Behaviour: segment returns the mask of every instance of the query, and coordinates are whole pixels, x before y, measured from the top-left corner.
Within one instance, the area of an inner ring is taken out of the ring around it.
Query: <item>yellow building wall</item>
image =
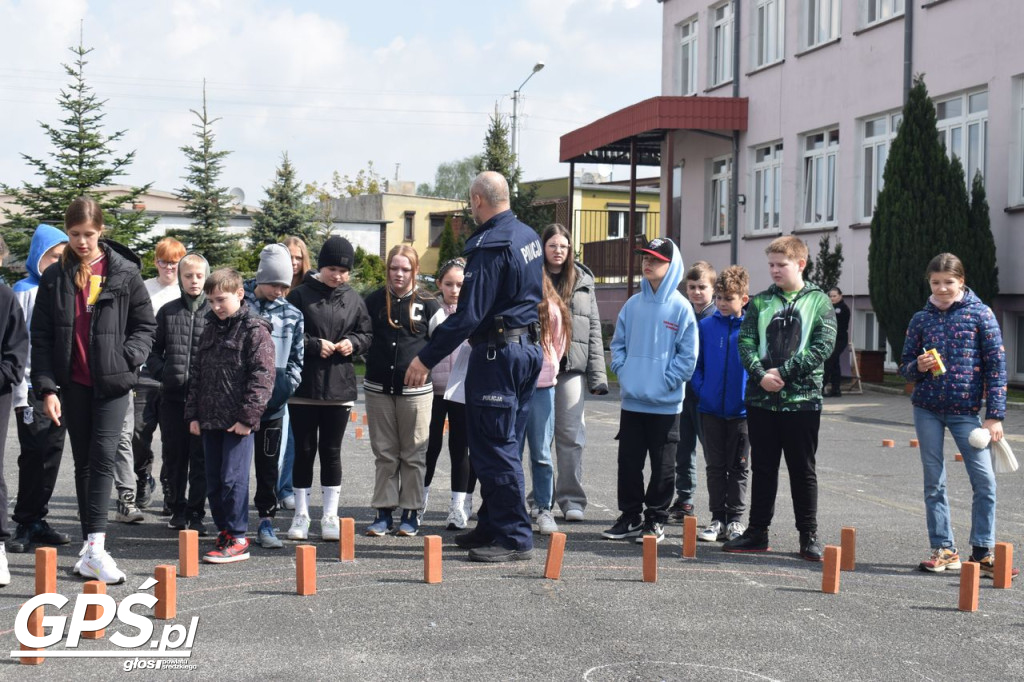
[[[430,230],[430,213],[457,210],[461,210],[466,205],[463,201],[411,195],[383,194],[382,219],[388,221],[386,229],[386,243],[385,256],[396,244],[407,244],[415,249],[420,259],[420,273],[433,275],[438,266],[438,248],[429,248]],[[407,212],[413,212],[413,240],[405,240],[405,217]]]

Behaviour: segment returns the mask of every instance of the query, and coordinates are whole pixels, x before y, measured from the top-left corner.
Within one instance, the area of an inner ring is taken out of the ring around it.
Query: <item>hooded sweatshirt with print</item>
[[[698,349],[697,325],[692,305],[676,290],[684,274],[680,253],[673,243],[673,255],[667,272],[656,293],[646,278],[641,281],[641,291],[628,300],[619,313],[611,346],[611,368],[619,376],[622,410],[658,414],[676,414],[681,412],[686,382],[691,378],[695,367]]]
[[[801,290],[788,295],[775,284],[750,299],[741,327],[738,341],[741,360],[748,373],[746,405],[773,411],[820,411],[824,361],[832,354],[837,331],[834,309],[828,296],[815,284],[806,282]],[[776,367],[785,385],[779,392],[768,392],[759,384],[769,370]]]
[[[50,249],[59,244],[66,244],[69,240],[65,232],[48,224],[40,224],[33,234],[26,263],[27,276],[13,285],[12,289],[24,313],[26,327],[30,328],[32,315],[42,273],[39,269],[41,259]],[[28,406],[28,398],[31,352],[26,363],[23,380],[13,391],[13,408]]]

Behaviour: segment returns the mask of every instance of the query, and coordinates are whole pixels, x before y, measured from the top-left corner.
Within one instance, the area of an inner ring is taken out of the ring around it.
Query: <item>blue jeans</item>
[[[530,451],[533,506],[541,510],[550,510],[552,506],[553,490],[553,471],[551,445],[554,435],[554,413],[555,391],[553,387],[537,388],[530,403],[526,426],[526,438],[520,445],[520,457],[527,443]]]
[[[920,407],[914,407],[914,418],[924,475],[924,494],[929,541],[932,548],[955,548],[946,488],[946,473],[943,455],[944,429],[948,429],[961,453],[973,489],[972,516],[970,542],[973,546],[993,548],[995,544],[994,528],[995,524],[996,485],[989,448],[979,450],[970,445],[968,440],[970,432],[982,424],[978,415],[957,415],[936,413]]]
[[[277,487],[277,497],[279,501],[293,495],[293,472],[295,449],[294,437],[291,428],[289,411],[285,410],[282,424],[282,428],[286,434],[282,455],[279,460],[279,479]]]

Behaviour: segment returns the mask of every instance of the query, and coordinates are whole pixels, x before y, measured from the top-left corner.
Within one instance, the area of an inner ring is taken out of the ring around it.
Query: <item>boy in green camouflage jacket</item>
[[[796,236],[784,236],[773,240],[766,250],[773,285],[750,300],[739,335],[739,354],[749,377],[746,393],[747,415],[751,452],[752,481],[749,525],[743,535],[724,544],[723,549],[728,552],[764,552],[769,550],[768,529],[773,517],[781,459],[784,454],[789,474],[797,529],[800,534],[800,556],[811,561],[821,561],[822,547],[817,538],[817,482],[815,466],[822,397],[823,364],[833,350],[837,329],[833,307],[826,294],[813,283],[805,283],[802,274],[807,262],[807,246]]]

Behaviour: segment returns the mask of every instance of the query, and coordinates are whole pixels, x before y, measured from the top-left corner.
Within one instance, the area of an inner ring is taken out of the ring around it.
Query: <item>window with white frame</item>
[[[755,148],[752,167],[753,175],[752,182],[753,217],[752,233],[772,232],[780,230],[781,178],[783,154],[783,142],[776,143]]]
[[[977,171],[984,177],[986,173],[986,161],[988,122],[987,89],[963,94],[936,102],[937,126],[940,139],[946,147],[947,155],[959,157],[964,167],[966,184],[969,188]]]
[[[840,0],[803,0],[803,16],[802,47],[806,49],[830,41],[839,37],[840,25]]]
[[[871,221],[878,194],[884,185],[884,172],[889,150],[898,130],[902,117],[902,113],[892,113],[863,121],[861,152],[861,194],[860,217],[865,221]]]
[[[707,233],[708,239],[713,240],[728,237],[730,233],[730,187],[732,171],[732,156],[716,158],[711,161],[709,203]]]
[[[624,239],[628,233],[629,223],[629,205],[606,203],[608,222],[607,239]],[[636,206],[635,235],[646,235],[646,206]]]
[[[861,24],[865,26],[886,20],[905,13],[905,0],[860,0],[861,4]]]
[[[753,52],[755,69],[781,60],[784,56],[784,32],[785,0],[757,0],[754,12],[754,47]]]
[[[835,128],[821,132],[807,135],[803,138],[803,183],[802,187],[803,199],[803,224],[807,227],[830,226],[836,224],[836,176],[839,147],[839,129]]]
[[[696,94],[698,86],[698,23],[695,18],[677,25],[679,40],[679,63],[678,94],[682,96]]]
[[[710,10],[713,20],[711,37],[710,84],[715,86],[732,80],[732,42],[733,24],[732,3],[728,2]]]

